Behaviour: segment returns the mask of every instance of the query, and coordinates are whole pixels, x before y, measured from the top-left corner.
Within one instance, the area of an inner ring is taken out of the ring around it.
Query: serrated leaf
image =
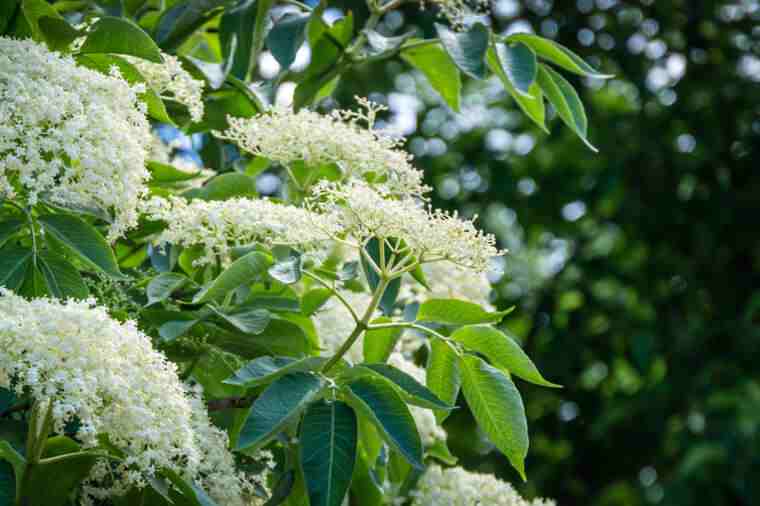
[[[430,44],[418,45],[402,49],[400,54],[402,59],[423,73],[433,88],[454,111],[460,111],[460,98],[462,85],[459,70],[443,48],[432,42]]]
[[[254,281],[264,274],[272,262],[268,255],[258,251],[254,251],[240,258],[234,262],[226,269],[206,288],[197,294],[192,301],[195,303],[202,303],[217,300],[223,297],[229,292],[244,284],[250,283]]]
[[[421,303],[416,317],[420,321],[424,321],[450,325],[469,325],[483,323],[499,323],[511,310],[488,312],[479,305],[471,302],[455,299],[429,299]]]
[[[537,82],[533,82],[528,91],[527,95],[518,91],[513,84],[503,67],[501,62],[503,53],[506,51],[506,45],[502,43],[496,43],[489,47],[486,58],[488,65],[492,72],[498,76],[508,92],[514,99],[525,114],[537,125],[545,132],[548,133],[545,123],[545,107],[542,94],[541,89]]]
[[[484,79],[486,75],[486,67],[485,58],[489,42],[489,30],[481,23],[476,23],[466,31],[456,32],[443,25],[436,23],[435,28],[442,45],[453,61],[462,72],[476,79]]]
[[[455,405],[461,386],[461,376],[458,364],[457,355],[450,345],[441,339],[433,337],[430,341],[430,349],[426,371],[426,385],[433,393],[445,403],[451,406]],[[441,424],[448,416],[451,410],[435,410],[436,421]]]
[[[48,293],[53,297],[65,299],[69,298],[82,299],[86,298],[89,294],[89,290],[75,266],[74,266],[64,258],[49,251],[44,251],[38,257],[37,261],[39,269],[45,281]]]
[[[422,462],[422,443],[414,420],[405,403],[401,397],[387,380],[375,377],[366,376],[348,383],[346,391],[348,395],[350,404],[358,411],[368,417],[383,435],[386,441],[395,449],[400,452],[411,465],[418,469],[424,469]]]
[[[386,362],[403,332],[403,328],[399,327],[390,327],[382,329],[368,330],[363,339],[363,358],[365,362],[370,362],[382,363]],[[371,324],[379,324],[391,322],[393,320],[388,317],[380,317],[371,322]]]
[[[287,14],[276,22],[267,35],[266,42],[268,48],[277,62],[285,69],[289,68],[295,59],[298,50],[303,43],[305,36],[305,30],[310,18],[308,15],[294,14]]]
[[[528,449],[528,431],[524,407],[519,393],[513,383],[504,373],[475,356],[468,355],[460,358],[459,362],[462,375],[462,389],[466,400],[479,426],[499,450],[506,455],[512,465],[525,480],[524,462]]]
[[[307,373],[295,373],[279,378],[263,391],[251,407],[238,439],[236,450],[250,449],[254,450],[262,446],[279,432],[305,409],[307,405],[315,399],[322,387],[322,381],[315,375]]]
[[[602,73],[595,69],[587,63],[579,56],[567,48],[558,43],[548,39],[531,34],[525,33],[515,33],[505,39],[510,42],[521,42],[525,44],[535,51],[538,56],[549,61],[574,73],[584,76],[605,79],[613,77],[612,75]]]
[[[270,323],[272,316],[268,310],[259,308],[228,313],[212,308],[216,314],[239,330],[248,334],[261,334]]]
[[[450,410],[454,407],[439,399],[435,394],[409,374],[391,365],[383,363],[366,363],[357,367],[367,369],[396,385],[408,402],[415,405],[431,409],[437,409]]]
[[[349,405],[339,401],[327,402],[323,400],[309,406],[302,422],[300,436],[301,449],[300,450],[301,462],[311,506],[341,506],[351,481],[356,459],[358,430],[356,415]]]
[[[147,286],[146,293],[148,300],[146,307],[156,303],[161,302],[169,298],[173,293],[191,281],[184,275],[178,273],[168,272],[164,272],[152,278]]]
[[[160,50],[151,37],[136,24],[126,18],[108,17],[103,17],[94,23],[79,51],[81,54],[94,53],[124,54],[138,57],[156,63],[162,63],[163,59]]]
[[[564,123],[579,136],[588,147],[595,152],[599,151],[587,140],[587,119],[584,107],[575,89],[559,74],[545,65],[540,65],[539,68],[537,81],[545,95],[553,106]]]
[[[561,387],[544,379],[533,363],[520,346],[513,339],[494,327],[482,325],[474,325],[457,329],[451,335],[451,339],[461,343],[467,348],[483,355],[496,367],[501,368],[525,380],[541,386],[556,387]]]
[[[58,214],[39,215],[38,220],[48,234],[52,236],[64,246],[66,250],[73,254],[86,264],[116,278],[125,278],[120,271],[114,254],[110,246],[98,230],[79,218],[73,216]]]
[[[235,372],[235,374],[222,382],[226,384],[236,385],[248,388],[269,383],[287,374],[298,372],[316,371],[329,359],[325,357],[309,357],[301,359],[297,359],[289,357],[271,356],[263,356],[255,359],[249,362],[244,366]]]

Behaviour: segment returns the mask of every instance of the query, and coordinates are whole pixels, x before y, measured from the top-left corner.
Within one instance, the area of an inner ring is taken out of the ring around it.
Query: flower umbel
[[[285,166],[301,161],[311,168],[326,164],[336,164],[346,177],[361,178],[383,184],[392,192],[407,195],[420,195],[428,191],[422,182],[422,173],[411,165],[412,156],[402,150],[403,138],[390,136],[374,128],[376,113],[382,108],[366,100],[359,98],[359,103],[364,107],[364,111],[335,110],[326,115],[303,109],[296,113],[284,108],[276,108],[251,118],[241,118],[229,117],[230,128],[217,136],[234,142],[250,153],[261,156]]]
[[[151,138],[144,105],[138,99],[139,87],[130,86],[115,70],[109,76],[78,66],[71,57],[52,52],[38,42],[0,37],[0,196],[21,200],[33,206],[43,195],[59,205],[94,207],[114,213],[109,235],[112,240],[137,223],[137,204],[145,192],[145,182],[150,176],[145,167],[146,150]]]

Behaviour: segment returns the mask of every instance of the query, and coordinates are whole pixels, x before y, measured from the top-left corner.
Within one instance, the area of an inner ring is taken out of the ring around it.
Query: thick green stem
[[[369,305],[361,320],[357,322],[353,330],[349,336],[334,355],[327,362],[322,369],[323,374],[328,372],[334,365],[340,361],[353,345],[356,341],[369,326],[369,322],[377,308],[386,289],[390,281],[387,277],[383,274],[374,292]]]

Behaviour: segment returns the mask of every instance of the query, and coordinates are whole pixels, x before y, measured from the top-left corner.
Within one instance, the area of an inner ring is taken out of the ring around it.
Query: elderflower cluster
[[[412,416],[413,416],[423,444],[425,446],[430,446],[434,444],[438,441],[445,441],[447,436],[446,431],[436,423],[435,416],[431,410],[417,406],[409,406]],[[420,383],[424,385],[426,381],[426,375],[425,370],[404,357],[400,352],[393,352],[388,359],[388,363],[393,366],[408,374]]]
[[[448,260],[462,267],[478,272],[484,272],[488,267],[491,258],[505,253],[495,247],[494,235],[484,233],[475,227],[473,221],[460,219],[456,213],[450,214],[440,210],[425,208],[412,198],[392,199],[381,189],[359,180],[353,180],[345,183],[320,182],[315,186],[312,205],[323,213],[336,217],[343,232],[361,244],[374,237],[403,240],[408,249],[405,253],[417,258],[421,263]]]
[[[431,465],[426,470],[417,485],[416,489],[409,493],[412,497],[412,506],[472,506],[477,505],[500,506],[555,506],[555,501],[544,499],[537,499],[530,501],[523,499],[511,485],[498,479],[492,475],[470,472],[460,467],[444,469],[437,465]]]
[[[450,262],[445,261],[425,264],[421,267],[430,290],[413,280],[404,279],[398,299],[408,302],[416,302],[420,303],[429,298],[451,298],[469,301],[482,306],[490,311],[495,310],[490,302],[491,285],[486,274],[482,272],[474,273]]]
[[[420,3],[423,8],[429,3],[438,7],[440,15],[448,20],[454,28],[462,28],[466,23],[467,18],[474,15],[483,15],[488,13],[490,9],[490,0],[421,0]]]
[[[198,122],[203,118],[204,106],[202,95],[205,82],[192,77],[182,66],[180,61],[177,57],[162,52],[163,63],[157,63],[133,56],[124,56],[140,72],[149,86],[164,98],[172,99],[187,107],[193,121]]]
[[[150,142],[150,131],[143,104],[137,98],[143,87],[129,85],[114,68],[109,76],[76,65],[73,58],[49,51],[45,46],[31,40],[19,40],[0,37],[0,176],[0,198],[20,199],[33,206],[42,196],[60,205],[92,207],[111,212],[113,216],[109,237],[113,240],[138,222],[137,205],[144,193],[149,174],[145,167],[146,149]]]
[[[205,256],[197,260],[198,264],[210,263],[219,257],[223,263],[229,263],[232,247],[261,243],[268,246],[279,245],[299,246],[306,250],[318,249],[337,233],[335,222],[330,217],[316,214],[306,209],[277,203],[264,199],[234,198],[222,201],[187,200],[181,197],[172,196],[167,198],[154,197],[145,204],[143,210],[149,219],[167,222],[167,228],[157,237],[157,242],[188,246],[203,245]]]
[[[325,164],[336,164],[347,178],[361,178],[384,184],[391,192],[406,195],[422,195],[429,190],[422,182],[422,173],[411,165],[412,157],[401,148],[405,139],[388,135],[374,128],[376,113],[383,108],[364,99],[358,99],[364,111],[336,110],[326,115],[303,109],[295,113],[285,108],[276,108],[251,118],[228,117],[230,128],[217,136],[234,142],[243,149],[255,155],[262,156],[287,167],[298,161],[303,161],[309,167],[315,168]]]
[[[150,338],[139,331],[133,322],[120,323],[110,317],[104,308],[94,306],[93,301],[58,301],[46,299],[26,300],[0,288],[0,382],[0,386],[14,390],[19,396],[28,395],[45,409],[50,406],[54,432],[62,435],[71,421],[79,421],[75,436],[85,448],[98,447],[100,435],[107,435],[109,441],[126,456],[115,464],[104,459],[96,465],[81,491],[83,505],[93,504],[110,496],[123,494],[133,487],[144,487],[157,470],[167,468],[201,484],[214,497],[224,505],[243,506],[247,495],[254,485],[248,478],[236,472],[225,434],[211,426],[198,392],[187,392],[177,375],[176,366],[152,348]]]

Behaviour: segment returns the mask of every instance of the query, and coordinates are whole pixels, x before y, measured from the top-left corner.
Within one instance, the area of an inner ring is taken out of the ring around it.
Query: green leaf
[[[517,342],[496,328],[483,325],[475,325],[460,328],[451,334],[451,339],[461,343],[467,348],[483,355],[495,366],[505,370],[525,380],[538,385],[550,387],[562,387],[544,379],[536,367]]]
[[[525,480],[524,462],[528,449],[528,431],[524,408],[520,395],[513,383],[504,373],[488,364],[478,357],[469,355],[461,358],[459,362],[462,375],[462,389],[468,404],[479,426],[499,450],[506,455],[512,465]]]
[[[146,307],[156,303],[161,302],[169,298],[172,293],[186,285],[190,281],[185,275],[171,272],[164,272],[153,278],[147,286],[146,293],[148,300]]]
[[[370,29],[365,29],[364,32],[367,38],[367,41],[371,49],[370,54],[375,55],[391,53],[401,48],[402,45],[415,34],[415,30],[411,30],[399,36],[385,36],[374,30]]]
[[[90,471],[99,458],[91,452],[78,451],[59,455],[49,455],[56,460],[43,458],[37,465],[27,467],[28,475],[25,479],[21,494],[27,499],[29,504],[52,506],[62,506],[69,503],[69,496],[90,473]]]
[[[18,290],[24,280],[26,272],[30,266],[33,253],[31,249],[10,244],[0,249],[0,285],[12,290]]]
[[[363,339],[363,357],[365,362],[374,362],[381,363],[386,362],[403,332],[403,328],[399,327],[390,327],[381,329],[367,331]],[[371,322],[371,324],[379,324],[391,322],[393,320],[388,317],[380,317]]]
[[[174,166],[153,161],[147,162],[147,167],[151,174],[150,184],[176,183],[196,179],[202,175],[200,170],[196,172],[190,172],[178,169]]]
[[[288,69],[295,59],[298,50],[301,46],[304,40],[306,27],[310,18],[308,15],[294,14],[287,14],[278,20],[269,32],[266,38],[266,44],[276,61],[280,64],[283,69]]]
[[[38,267],[45,281],[47,288],[47,292],[52,296],[58,298],[71,298],[82,299],[87,298],[89,294],[89,290],[76,267],[69,262],[64,258],[49,251],[44,251],[37,258]]]
[[[540,65],[538,73],[538,83],[564,123],[579,136],[592,151],[599,152],[587,139],[587,119],[584,107],[575,89],[559,74],[545,65]]]
[[[434,90],[438,92],[446,103],[455,111],[460,111],[460,98],[462,85],[459,71],[444,49],[437,44],[431,42],[430,44],[420,45],[402,49],[400,54],[402,59],[415,68],[421,71],[425,76]]]
[[[259,308],[233,312],[234,313],[228,313],[212,308],[216,314],[239,330],[249,334],[261,334],[269,324],[271,320],[271,314],[268,310]]]
[[[210,498],[202,488],[195,483],[187,481],[173,470],[166,468],[160,472],[167,477],[180,493],[182,498],[186,499],[186,502],[180,503],[184,506],[217,506],[217,503]],[[177,493],[173,488],[171,491],[172,500],[175,504],[178,502]]]
[[[304,295],[302,299],[302,313],[307,316],[311,316],[323,306],[332,295],[332,291],[330,289],[322,287],[318,287],[309,290]]]
[[[430,341],[430,349],[426,373],[426,383],[428,388],[445,403],[451,406],[455,405],[461,386],[461,377],[456,354],[451,345],[441,339],[433,337]],[[435,410],[436,421],[441,424],[448,416],[451,410]]]
[[[349,405],[339,401],[327,402],[322,400],[309,406],[301,425],[300,440],[300,458],[311,506],[341,506],[349,486],[356,461],[358,428],[356,415]]]
[[[169,52],[173,52],[200,27],[220,13],[229,2],[228,0],[188,0],[188,1],[176,3],[173,7],[163,12],[156,26],[155,35],[159,46]]]
[[[241,90],[226,87],[219,90],[206,94],[204,98],[204,116],[201,122],[192,124],[186,128],[188,134],[213,130],[223,131],[229,127],[227,116],[238,117],[250,117],[260,112],[258,107],[254,101]],[[250,193],[251,188],[246,186],[245,191]],[[230,173],[222,175],[235,175],[235,173]]]
[[[261,252],[253,251],[235,261],[216,278],[210,285],[200,292],[194,298],[192,302],[197,304],[220,299],[229,292],[244,284],[251,283],[264,274],[272,262],[269,256]]]
[[[295,256],[279,261],[272,266],[268,270],[269,275],[274,279],[284,284],[293,284],[300,280],[301,276],[301,260],[300,256]]]
[[[297,324],[289,321],[278,319],[273,319],[262,333],[257,335],[231,331],[222,327],[209,322],[203,324],[209,335],[208,342],[224,350],[238,355],[243,358],[250,359],[266,354],[270,355],[301,356],[308,354],[315,348],[303,328]]]
[[[183,335],[193,327],[200,320],[193,319],[188,320],[178,320],[168,321],[162,324],[159,328],[159,334],[164,342],[169,342]]]
[[[527,45],[518,42],[514,44],[499,44],[497,47],[497,52],[501,65],[509,80],[518,91],[524,94],[528,94],[531,86],[535,80],[537,75],[537,61],[536,56],[533,52]]]
[[[228,7],[221,18],[219,28],[219,38],[225,59],[234,58],[229,72],[239,79],[245,80],[249,72],[255,68],[257,60],[263,46],[264,32],[269,11],[273,4],[274,0],[243,0],[233,7]],[[237,41],[234,53],[230,50],[233,38]]]
[[[59,17],[43,16],[38,19],[38,26],[46,41],[49,48],[55,51],[65,51],[76,38],[80,36],[80,32],[63,19]]]
[[[257,195],[255,178],[241,173],[227,173],[218,175],[211,179],[201,188],[185,193],[185,196],[192,198],[198,198],[210,201],[218,201],[227,200],[234,197],[253,197]]]
[[[431,457],[449,466],[453,466],[457,464],[458,459],[451,452],[447,445],[445,440],[436,439],[433,444],[425,449],[426,456]]]
[[[4,244],[15,234],[26,226],[27,222],[25,219],[12,217],[0,221],[0,247]]]
[[[346,391],[351,405],[358,411],[371,420],[391,446],[402,454],[407,461],[414,467],[418,469],[424,469],[422,462],[422,446],[415,422],[404,401],[388,381],[377,377],[365,376],[349,383]]]
[[[55,18],[61,19],[60,15],[46,0],[23,0],[21,3],[21,8],[32,36],[35,40],[42,41],[46,40],[45,35],[39,24],[39,20],[44,17]]]
[[[309,357],[301,359],[297,359],[289,357],[281,357],[263,356],[250,361],[232,376],[223,381],[226,384],[241,386],[248,388],[269,383],[285,375],[296,372],[305,372],[314,371],[320,368],[328,359],[324,357]]]
[[[83,54],[92,53],[106,53],[131,55],[157,63],[163,62],[160,50],[148,34],[143,31],[137,24],[125,18],[109,17],[102,17],[91,28],[79,52]]]
[[[503,311],[489,312],[483,309],[480,305],[466,301],[454,299],[428,299],[420,305],[417,315],[418,320],[450,325],[467,325],[483,323],[499,323],[505,315],[511,312],[511,309]]]
[[[369,363],[360,365],[359,368],[368,369],[388,380],[398,387],[402,394],[410,404],[432,409],[436,409],[451,410],[453,407],[440,399],[431,391],[425,386],[419,383],[415,378],[401,370],[391,365],[383,363]]]
[[[47,214],[38,217],[38,221],[44,227],[45,232],[49,234],[68,251],[77,257],[87,265],[95,268],[115,278],[125,278],[120,271],[114,254],[111,248],[99,231],[81,219],[73,216],[60,214]]]
[[[0,33],[4,34],[11,24],[18,13],[20,0],[7,0],[9,1],[0,2]]]
[[[604,79],[612,78],[612,75],[601,73],[588,64],[579,56],[567,48],[551,40],[527,33],[518,33],[509,36],[505,39],[509,42],[521,42],[528,46],[536,52],[538,56],[551,62],[572,72],[583,76]]]
[[[13,469],[17,484],[21,482],[26,466],[26,460],[23,455],[16,451],[8,441],[2,440],[0,443],[0,459],[4,460],[11,464]]]
[[[477,79],[484,79],[486,75],[485,57],[489,41],[489,30],[481,23],[476,23],[468,31],[456,32],[443,25],[436,23],[435,28],[442,45],[459,69],[466,74]]]
[[[511,80],[502,66],[502,60],[507,57],[503,54],[507,51],[505,43],[497,43],[489,47],[487,54],[487,63],[492,72],[498,76],[508,92],[514,99],[525,114],[546,133],[548,133],[545,123],[545,107],[540,86],[535,81],[531,84],[527,95],[518,91],[513,85]]]
[[[256,400],[251,407],[241,431],[236,450],[250,449],[254,450],[260,447],[282,430],[287,424],[295,419],[317,396],[322,387],[322,381],[316,376],[312,374],[299,372],[281,377],[271,384]]]

